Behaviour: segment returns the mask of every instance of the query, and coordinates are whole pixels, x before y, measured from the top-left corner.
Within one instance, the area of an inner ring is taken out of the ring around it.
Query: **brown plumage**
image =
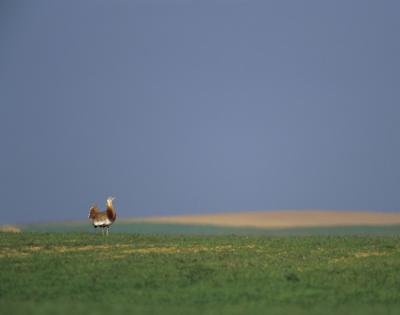
[[[116,219],[116,212],[114,207],[113,206],[112,201],[116,198],[111,197],[107,198],[107,207],[105,211],[101,212],[97,205],[93,205],[90,209],[89,215],[88,218],[92,220],[92,225],[93,223],[94,228],[101,227],[102,229],[102,233],[104,233],[104,228],[106,228],[106,234],[108,235],[109,230],[108,232],[110,226],[113,224]]]

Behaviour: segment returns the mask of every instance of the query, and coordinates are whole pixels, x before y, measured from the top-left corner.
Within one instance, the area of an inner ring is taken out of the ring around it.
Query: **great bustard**
[[[116,213],[115,208],[114,208],[112,203],[115,198],[114,197],[110,197],[108,198],[107,199],[107,207],[105,211],[101,212],[100,211],[98,207],[94,204],[90,209],[89,215],[88,218],[92,220],[92,225],[93,223],[94,228],[101,227],[102,229],[102,234],[104,234],[104,229],[106,229],[106,235],[110,234],[109,233],[109,227],[113,224],[116,219]]]

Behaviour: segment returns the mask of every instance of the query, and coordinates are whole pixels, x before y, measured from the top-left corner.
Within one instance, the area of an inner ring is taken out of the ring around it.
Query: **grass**
[[[209,225],[173,224],[153,223],[129,223],[119,222],[110,228],[111,233],[125,233],[174,235],[234,235],[274,236],[291,236],[334,235],[393,236],[400,236],[400,225],[342,226],[312,227],[284,228],[265,228],[243,227],[225,227]],[[30,224],[19,226],[23,231],[30,232],[85,232],[89,233],[94,231],[93,227],[87,222],[77,222],[73,223]]]
[[[400,313],[400,238],[396,236],[292,236],[278,237],[231,235],[208,236],[192,235],[162,235],[114,233],[107,237],[92,233],[53,233],[24,232],[20,233],[0,233],[0,314],[7,314],[160,314],[395,314]]]

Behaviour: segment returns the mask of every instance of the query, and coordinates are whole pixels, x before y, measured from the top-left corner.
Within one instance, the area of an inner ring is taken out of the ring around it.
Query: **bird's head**
[[[108,206],[112,207],[112,203],[115,198],[116,197],[108,197],[107,200],[107,206]]]

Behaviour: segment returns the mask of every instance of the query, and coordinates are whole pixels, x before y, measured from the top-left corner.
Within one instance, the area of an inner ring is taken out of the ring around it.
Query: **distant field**
[[[130,223],[126,222],[117,222],[110,228],[110,233],[122,233],[152,235],[222,235],[277,236],[301,236],[324,235],[349,235],[372,236],[393,236],[400,235],[400,225],[366,225],[344,226],[308,227],[278,228],[263,228],[245,227],[223,226],[192,224],[144,223],[134,222]],[[20,230],[26,232],[77,232],[84,233],[101,234],[101,230],[93,228],[89,222],[80,222],[76,223],[61,223],[24,225],[19,227]]]
[[[356,236],[292,236],[288,237],[239,235],[204,236],[182,235],[119,234],[114,231],[109,237],[87,232],[73,233],[43,233],[33,232],[11,233],[0,232],[0,314],[186,314],[396,314],[400,314],[400,237]]]
[[[185,215],[136,218],[129,219],[126,221],[135,222],[159,223],[182,224],[197,224],[238,227],[279,228],[337,226],[372,225],[388,225],[400,224],[400,213],[356,211],[340,211],[298,210],[282,210],[280,211],[261,211],[230,213],[204,214],[200,215]]]
[[[203,235],[227,235],[231,234],[242,235],[273,235],[277,236],[292,235],[400,235],[400,213],[359,212],[321,211],[277,211],[275,212],[260,212],[228,213],[209,215],[203,215],[156,217],[117,219],[116,223],[111,227],[111,233],[168,234]],[[95,232],[89,220],[71,223],[63,222],[58,223],[22,225],[14,228],[26,231],[57,232]],[[8,225],[7,229],[14,229]]]

